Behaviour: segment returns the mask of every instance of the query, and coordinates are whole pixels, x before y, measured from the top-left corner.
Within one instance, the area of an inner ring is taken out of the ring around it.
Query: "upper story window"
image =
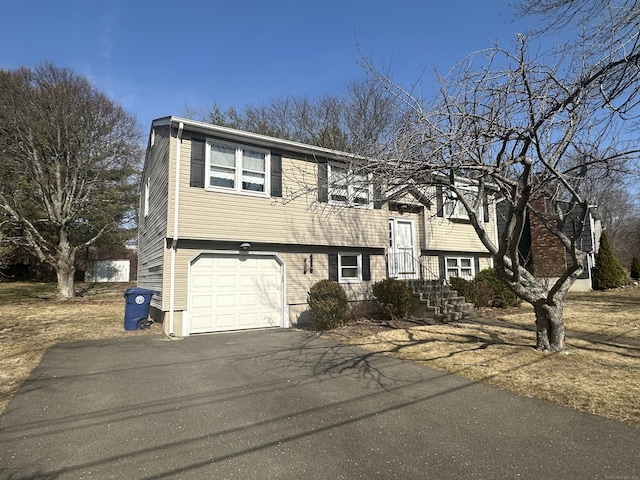
[[[215,190],[269,196],[270,151],[213,140],[208,140],[206,154],[207,188]]]
[[[469,219],[468,213],[463,204],[453,193],[450,194],[445,194],[443,204],[443,209],[444,217],[460,219]],[[478,194],[477,188],[471,187],[458,187],[466,199],[471,205],[475,204]]]
[[[372,189],[370,175],[362,172],[353,172],[348,165],[335,162],[328,163],[328,180],[329,190],[328,195],[330,203],[349,206],[370,207],[371,203]]]

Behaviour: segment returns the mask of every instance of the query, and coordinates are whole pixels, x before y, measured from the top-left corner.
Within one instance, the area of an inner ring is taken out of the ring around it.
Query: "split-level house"
[[[430,186],[398,188],[385,194],[373,187],[375,180],[365,173],[349,174],[355,157],[328,149],[175,117],[166,117],[152,121],[142,178],[139,226],[138,286],[156,291],[152,299],[150,316],[162,324],[166,335],[185,336],[196,333],[271,327],[285,327],[304,322],[308,311],[307,298],[311,285],[326,278],[342,284],[351,302],[370,302],[372,284],[388,277],[408,279],[444,279],[454,276],[472,278],[480,269],[491,267],[491,260],[456,202]],[[488,232],[496,231],[494,206],[488,203],[484,214]]]

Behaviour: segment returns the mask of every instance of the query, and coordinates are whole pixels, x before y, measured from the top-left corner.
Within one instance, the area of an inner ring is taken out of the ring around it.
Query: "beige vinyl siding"
[[[315,201],[317,170],[316,163],[282,157],[284,198],[267,198],[241,194],[209,191],[189,186],[190,152],[191,141],[183,141],[181,149],[181,169],[179,227],[179,236],[183,238],[240,241],[250,240],[271,243],[373,247],[380,248],[387,245],[387,212],[383,210],[330,207],[326,204],[319,204]],[[169,217],[171,220],[173,206],[169,204]],[[168,226],[170,236],[173,226],[171,221]]]
[[[492,265],[491,258],[487,257],[481,257],[479,260],[479,267],[480,271],[485,269],[492,268]],[[478,273],[477,271],[476,274]]]
[[[308,292],[312,285],[321,280],[328,278],[328,255],[310,252],[308,253],[284,253],[280,255],[286,265],[286,287],[287,291],[286,298],[288,304],[306,304]],[[310,274],[309,267],[309,255],[313,253],[313,263],[314,271]],[[303,273],[305,257],[307,260],[307,274]]]
[[[426,229],[425,234],[426,238],[427,250],[462,251],[487,253],[487,250],[478,237],[474,229],[469,223],[455,222],[440,218],[432,218],[426,225]],[[494,238],[494,227],[492,222],[483,223],[483,224],[490,238]]]
[[[467,221],[438,217],[435,202],[431,209],[425,209],[424,228],[424,240],[427,250],[458,251],[479,252],[484,253],[488,252],[480,240],[473,226]],[[495,207],[492,202],[489,207],[489,222],[481,222],[490,239],[495,240]]]
[[[169,127],[155,127],[154,132],[154,145],[150,149],[141,180],[141,193],[139,227],[138,253],[139,257],[138,266],[138,286],[161,292],[153,296],[152,305],[160,309],[163,288],[164,255],[167,217],[168,187],[169,131]],[[145,217],[145,191],[147,182],[149,178],[149,196],[148,215]]]

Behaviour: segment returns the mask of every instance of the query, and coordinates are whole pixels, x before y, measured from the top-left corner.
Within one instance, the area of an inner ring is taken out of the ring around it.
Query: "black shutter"
[[[191,155],[190,178],[190,186],[193,187],[204,188],[205,164],[205,141],[191,139]]]
[[[318,202],[328,202],[328,164],[326,159],[318,159]]]
[[[478,257],[474,257],[475,272],[476,276],[480,270],[480,258]]]
[[[374,182],[373,189],[373,208],[376,209],[381,209],[383,204],[382,191],[382,187],[378,180],[377,182]]]
[[[442,186],[436,186],[436,200],[437,216],[440,217],[444,217],[443,200],[443,191]]]
[[[370,255],[366,254],[362,254],[362,276],[363,281],[370,281],[371,279],[370,259]]]
[[[485,195],[483,202],[483,210],[484,222],[489,222],[490,218],[489,217],[489,201],[487,196]]]
[[[282,159],[281,155],[271,153],[271,197],[282,197]]]
[[[441,255],[440,257],[439,255],[440,275],[440,279],[443,280],[448,280],[447,275],[446,262],[445,257]]]
[[[329,280],[331,280],[337,282],[338,280],[338,255],[336,254],[329,254],[328,256],[329,274]]]

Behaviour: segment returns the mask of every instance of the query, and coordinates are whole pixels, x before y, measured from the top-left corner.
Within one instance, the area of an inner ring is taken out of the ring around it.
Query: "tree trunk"
[[[536,319],[537,338],[536,349],[544,351],[562,352],[565,351],[565,335],[563,319],[563,303],[559,302],[554,305],[550,305],[541,301],[534,304],[534,308]]]
[[[75,270],[74,262],[75,258],[68,240],[66,233],[60,232],[60,239],[57,250],[57,261],[55,267],[57,279],[57,298],[61,300],[66,300],[75,298],[74,280]]]

